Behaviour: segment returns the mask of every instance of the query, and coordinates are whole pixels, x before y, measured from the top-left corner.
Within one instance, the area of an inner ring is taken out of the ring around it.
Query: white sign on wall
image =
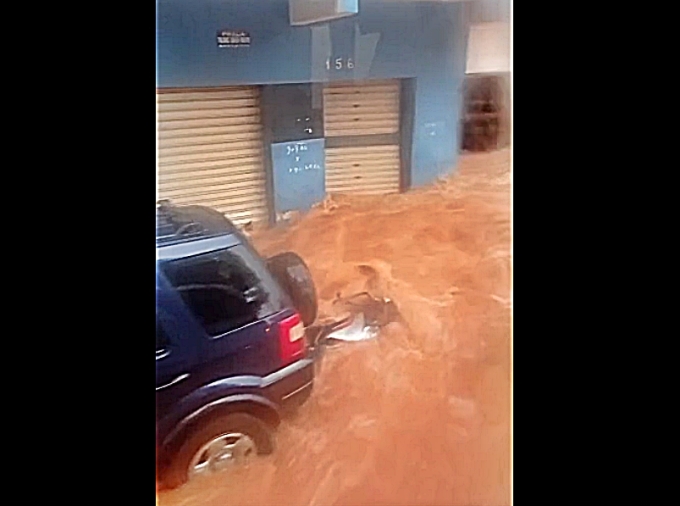
[[[217,46],[220,48],[226,48],[249,47],[251,43],[250,33],[242,30],[221,30],[217,32]]]

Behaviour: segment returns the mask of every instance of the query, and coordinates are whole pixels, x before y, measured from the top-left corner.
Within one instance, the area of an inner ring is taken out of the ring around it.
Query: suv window
[[[187,305],[211,336],[217,336],[253,322],[266,315],[268,298],[267,293],[255,272],[248,267],[240,251],[241,245],[230,249],[184,259],[166,262],[162,268],[168,280],[178,291]]]

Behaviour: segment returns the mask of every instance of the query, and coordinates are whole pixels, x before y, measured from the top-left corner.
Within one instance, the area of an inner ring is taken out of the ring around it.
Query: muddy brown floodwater
[[[405,319],[405,325],[392,324],[374,341],[345,344],[327,351],[313,395],[294,419],[284,422],[277,433],[278,451],[245,469],[191,483],[179,489],[161,493],[160,506],[200,505],[411,506],[502,506],[510,503],[511,268],[510,216],[510,151],[462,156],[457,174],[428,188],[393,196],[335,198],[286,229],[264,231],[253,236],[254,244],[266,255],[293,249],[306,260],[314,276],[321,301],[321,312],[330,313],[330,302],[338,292],[348,295],[368,287],[374,294],[389,296],[396,302]]]

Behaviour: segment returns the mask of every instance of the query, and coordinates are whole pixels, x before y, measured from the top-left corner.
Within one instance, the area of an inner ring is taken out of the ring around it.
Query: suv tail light
[[[280,352],[282,361],[286,364],[291,363],[305,356],[306,350],[305,328],[298,313],[292,316],[283,320],[278,324],[279,328]]]

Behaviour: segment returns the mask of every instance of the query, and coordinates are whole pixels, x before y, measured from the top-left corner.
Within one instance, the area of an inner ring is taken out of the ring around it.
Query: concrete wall
[[[157,51],[157,87],[196,87],[235,84],[256,84],[318,82],[353,79],[416,78],[416,99],[414,116],[411,186],[426,184],[455,167],[459,150],[460,115],[467,39],[466,3],[396,3],[366,0],[360,0],[359,15],[312,27],[291,27],[288,15],[288,0],[158,0]],[[242,48],[217,48],[217,30],[245,30],[250,33],[251,46]],[[333,64],[337,58],[344,62],[344,68],[336,71]],[[346,68],[350,58],[354,69]]]

